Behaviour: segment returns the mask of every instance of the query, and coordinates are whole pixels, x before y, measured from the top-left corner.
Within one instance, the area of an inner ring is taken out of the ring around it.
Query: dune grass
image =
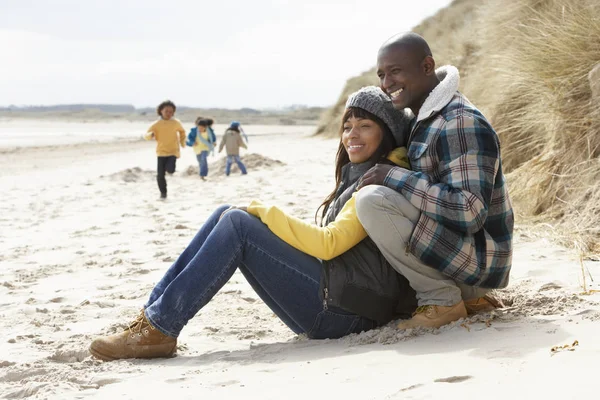
[[[600,3],[596,0],[456,0],[448,7],[414,28],[430,42],[437,65],[454,64],[461,73],[461,90],[490,120],[501,139],[503,166],[506,172],[512,199],[520,222],[543,222],[551,224],[556,236],[572,246],[575,242],[584,252],[600,253],[600,96],[593,96],[588,74],[600,61]],[[345,100],[348,94],[367,84],[378,83],[373,69],[360,76],[349,80],[337,104],[323,115],[318,133],[336,135]]]

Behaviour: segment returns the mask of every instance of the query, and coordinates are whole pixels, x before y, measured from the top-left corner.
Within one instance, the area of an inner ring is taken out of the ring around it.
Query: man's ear
[[[435,61],[432,56],[426,56],[423,61],[422,60],[421,66],[425,75],[429,76],[433,74],[435,74]]]

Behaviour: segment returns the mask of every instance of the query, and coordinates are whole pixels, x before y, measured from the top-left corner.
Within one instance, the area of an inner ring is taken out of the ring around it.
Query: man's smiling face
[[[383,48],[379,51],[377,63],[377,72],[382,90],[390,96],[396,109],[412,108],[414,112],[420,108],[429,93],[429,89],[428,78],[423,65],[424,60],[419,57],[406,46],[392,44]]]

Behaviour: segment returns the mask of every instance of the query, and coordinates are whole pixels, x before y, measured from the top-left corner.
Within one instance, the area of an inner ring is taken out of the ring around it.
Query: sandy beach
[[[86,348],[95,336],[119,331],[138,312],[154,284],[183,249],[212,210],[223,203],[244,205],[254,198],[278,205],[299,217],[312,220],[315,210],[334,185],[333,163],[338,140],[311,137],[311,128],[279,128],[250,138],[249,150],[241,154],[250,174],[242,177],[235,166],[230,177],[224,177],[224,155],[209,157],[209,180],[202,183],[197,174],[197,164],[191,148],[183,151],[174,176],[168,178],[169,200],[161,203],[156,185],[154,143],[130,139],[17,148],[6,146],[0,150],[0,184],[3,189],[0,218],[0,398],[65,399],[109,398],[140,399],[167,395],[171,398],[286,399],[329,398],[360,399],[536,398],[547,399],[594,398],[599,392],[595,379],[595,363],[600,356],[600,294],[595,292],[600,278],[600,262],[584,261],[572,250],[562,248],[518,225],[515,234],[515,251],[510,287],[498,293],[507,308],[469,318],[437,330],[397,331],[393,325],[336,340],[314,341],[292,334],[260,300],[238,272],[219,294],[187,325],[180,338],[177,356],[171,359],[104,362],[93,359]]]

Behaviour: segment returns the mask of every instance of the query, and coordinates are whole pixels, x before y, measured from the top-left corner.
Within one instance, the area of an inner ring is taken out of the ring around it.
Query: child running
[[[176,167],[176,159],[180,157],[180,147],[185,147],[185,131],[179,120],[174,118],[176,107],[172,101],[166,100],[159,104],[157,108],[157,113],[160,119],[151,126],[144,137],[147,140],[157,140],[156,150],[157,158],[157,181],[160,192],[160,199],[167,199],[167,185],[165,177],[165,173],[174,174]]]
[[[227,155],[226,164],[226,175],[229,176],[232,162],[236,162],[241,171],[242,175],[246,175],[247,171],[239,156],[239,148],[242,147],[247,149],[247,146],[240,134],[240,123],[234,120],[226,131],[219,146],[219,154],[225,146]]]
[[[212,152],[214,148],[214,142],[208,130],[208,120],[202,117],[198,117],[196,120],[196,127],[192,128],[188,136],[187,145],[192,146],[199,164],[199,173],[200,177],[204,182],[208,173],[208,166],[207,159],[209,152]]]

